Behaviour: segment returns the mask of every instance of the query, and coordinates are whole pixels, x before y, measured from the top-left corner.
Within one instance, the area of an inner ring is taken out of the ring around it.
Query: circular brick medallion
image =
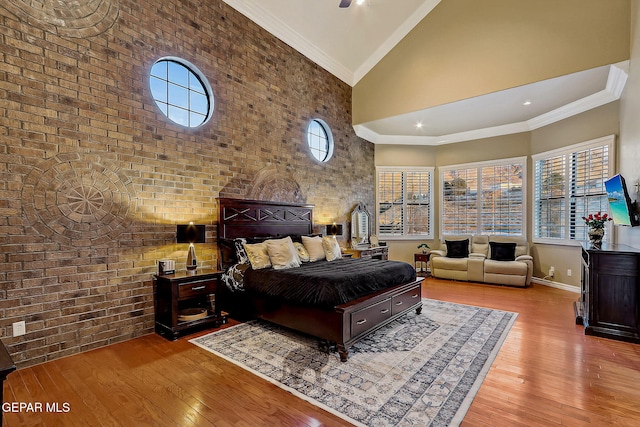
[[[28,0],[7,0],[6,8],[22,19],[32,24],[41,26],[48,31],[64,36],[81,38],[100,34],[110,28],[118,18],[119,10],[118,0],[42,0],[38,1]]]
[[[247,193],[247,198],[254,200],[268,200],[284,202],[301,203],[305,203],[305,199],[299,185],[293,176],[285,172],[280,172],[274,168],[270,167],[266,167],[258,172],[254,178]]]
[[[24,210],[32,226],[47,237],[65,244],[76,246],[92,246],[109,242],[128,228],[131,222],[131,211],[135,210],[135,191],[131,182],[118,167],[108,167],[101,163],[99,158],[94,161],[82,159],[78,154],[61,154],[50,159],[37,166],[27,177],[22,192],[22,198]]]

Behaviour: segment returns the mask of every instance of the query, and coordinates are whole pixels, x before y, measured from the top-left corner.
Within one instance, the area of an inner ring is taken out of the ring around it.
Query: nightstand
[[[414,267],[418,272],[417,264],[419,261],[421,266],[420,268],[421,272],[423,272],[425,276],[429,276],[430,274],[429,268],[428,265],[430,257],[430,253],[415,253],[414,256]]]
[[[159,334],[168,339],[174,340],[180,336],[209,327],[216,327],[226,323],[228,314],[220,310],[217,298],[219,281],[223,272],[211,269],[202,268],[195,271],[181,271],[168,275],[154,275],[155,325],[155,331]],[[192,314],[189,316],[183,313]]]

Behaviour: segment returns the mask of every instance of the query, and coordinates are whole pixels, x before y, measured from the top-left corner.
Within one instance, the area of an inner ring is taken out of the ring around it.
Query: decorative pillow
[[[312,262],[322,260],[326,257],[324,249],[322,243],[322,237],[318,236],[312,237],[302,236],[302,242],[309,255],[309,261]]]
[[[301,262],[309,262],[309,254],[302,243],[300,242],[294,242],[294,246],[298,253],[298,256]]]
[[[267,249],[266,243],[262,243],[250,244],[245,244],[243,245],[248,257],[249,261],[251,265],[254,270],[269,268],[271,267],[271,263]]]
[[[244,290],[244,274],[249,267],[250,269],[250,264],[248,261],[245,263],[240,263],[234,264],[225,271],[221,276],[222,282],[230,291],[240,291]]]
[[[515,253],[517,244],[514,241],[513,243],[507,242],[490,242],[491,254],[491,259],[501,261],[515,261]]]
[[[233,242],[234,246],[237,260],[237,262],[242,264],[247,263],[249,263],[249,261],[247,253],[243,245],[247,243],[247,242],[245,238],[237,238],[233,240]]]
[[[325,254],[327,261],[331,261],[342,258],[341,250],[337,241],[334,237],[330,236],[326,236],[322,238],[322,244]]]
[[[272,239],[265,241],[265,243],[272,267],[275,269],[285,269],[297,267],[300,267],[300,260],[298,256],[298,253],[290,237],[279,239]]]
[[[465,258],[469,256],[469,238],[464,240],[453,240],[455,241],[445,240],[447,248],[447,257],[452,258]]]

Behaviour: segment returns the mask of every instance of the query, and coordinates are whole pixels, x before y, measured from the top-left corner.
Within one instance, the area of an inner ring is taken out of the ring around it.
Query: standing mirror
[[[352,246],[363,245],[367,245],[370,231],[370,216],[364,204],[360,202],[353,210],[351,216],[351,238]]]

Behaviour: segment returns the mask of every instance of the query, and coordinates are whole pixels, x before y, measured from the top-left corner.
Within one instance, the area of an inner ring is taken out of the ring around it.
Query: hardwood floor
[[[277,426],[349,425],[342,420],[235,366],[189,343],[185,337],[172,343],[153,334],[133,340],[16,371],[9,376],[5,384],[5,400],[9,402],[42,403],[44,412],[5,412],[4,426]],[[569,426],[640,425],[640,346],[601,338],[585,336],[581,327],[575,324],[572,305],[578,294],[536,285],[526,289],[521,289],[427,279],[423,284],[424,297],[518,312],[519,316],[464,420],[462,426],[502,426],[565,425]],[[57,403],[60,412],[52,413],[44,411],[46,403]]]

